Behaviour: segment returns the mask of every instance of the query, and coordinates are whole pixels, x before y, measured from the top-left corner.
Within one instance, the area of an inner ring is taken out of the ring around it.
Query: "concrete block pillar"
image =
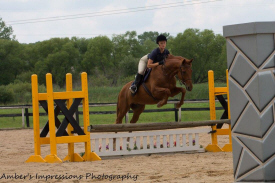
[[[255,22],[251,23],[223,26],[223,33],[226,38],[227,50],[227,64],[229,71],[229,86],[230,100],[231,120],[232,134],[233,156],[234,178],[236,182],[271,182],[275,181],[275,124],[274,120],[275,102],[275,28],[275,22]]]

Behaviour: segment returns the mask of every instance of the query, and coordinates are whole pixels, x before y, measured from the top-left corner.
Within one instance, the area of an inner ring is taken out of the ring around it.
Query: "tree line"
[[[125,81],[134,79],[134,75],[137,71],[138,62],[141,57],[149,53],[158,46],[155,42],[156,38],[159,34],[164,34],[168,38],[167,48],[173,55],[185,57],[189,59],[193,58],[193,74],[192,78],[194,83],[198,83],[207,82],[207,70],[215,70],[215,79],[225,81],[226,57],[225,39],[221,34],[216,34],[211,30],[202,30],[190,28],[185,30],[175,36],[171,36],[167,31],[162,33],[154,31],[145,32],[138,35],[136,31],[128,31],[124,34],[114,35],[110,38],[106,36],[99,36],[91,38],[81,38],[77,37],[67,38],[54,38],[47,40],[29,44],[19,43],[12,34],[12,28],[5,25],[0,18],[0,85],[7,85],[12,83],[25,82],[30,83],[31,74],[38,74],[39,84],[45,84],[45,73],[52,73],[53,77],[53,83],[61,87],[65,85],[65,77],[66,73],[72,73],[74,79],[79,80],[81,72],[86,71],[90,79],[96,81],[93,83],[102,83],[107,86],[116,86],[121,84],[121,80]]]

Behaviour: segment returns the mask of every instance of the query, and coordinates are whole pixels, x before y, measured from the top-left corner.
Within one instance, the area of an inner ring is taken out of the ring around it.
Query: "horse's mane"
[[[173,58],[171,59],[172,58],[168,59],[168,57],[165,61],[165,66],[170,67],[180,67],[183,61],[184,60],[178,59]]]

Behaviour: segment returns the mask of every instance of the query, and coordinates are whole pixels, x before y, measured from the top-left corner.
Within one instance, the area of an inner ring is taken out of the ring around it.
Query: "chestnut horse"
[[[129,89],[129,88],[133,81],[130,82],[124,85],[118,96],[117,109],[117,115],[116,124],[122,123],[122,119],[131,108],[133,111],[133,116],[130,123],[136,123],[144,109],[146,104],[157,104],[157,107],[161,107],[167,103],[168,97],[172,97],[182,92],[181,100],[176,104],[176,108],[180,108],[184,102],[184,98],[186,90],[191,91],[192,89],[192,82],[191,78],[192,74],[192,63],[193,59],[189,60],[184,58],[180,59],[166,59],[164,65],[160,65],[156,67],[153,67],[148,79],[146,80],[145,84],[149,92],[141,85],[138,89],[137,93],[133,96]],[[181,83],[185,85],[186,89],[179,87],[176,86],[176,75]]]

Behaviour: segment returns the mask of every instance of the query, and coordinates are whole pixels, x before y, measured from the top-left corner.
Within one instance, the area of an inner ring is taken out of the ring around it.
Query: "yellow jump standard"
[[[212,144],[210,144],[205,148],[207,151],[214,152],[219,152],[223,151],[228,152],[232,152],[232,148],[231,129],[231,124],[229,124],[229,127],[225,129],[221,129],[216,125],[212,126],[212,132],[211,134]],[[209,72],[208,70],[208,76],[209,92],[209,96],[210,116],[210,120],[216,120],[216,118],[215,97],[217,96],[227,95],[227,111],[228,119],[230,119],[230,109],[229,96],[228,77],[228,70],[226,70],[226,74],[227,86],[225,87],[215,87],[214,84],[214,73],[211,69]],[[218,135],[228,135],[229,137],[229,143],[224,145],[224,147],[222,148],[218,146]]]
[[[95,152],[91,152],[90,132],[87,130],[89,125],[89,115],[88,92],[87,75],[84,71],[81,75],[82,91],[72,91],[72,76],[69,72],[66,76],[66,92],[53,92],[52,77],[50,73],[46,74],[46,79],[47,93],[38,93],[38,82],[37,75],[32,75],[32,94],[33,116],[34,142],[34,155],[30,156],[26,162],[34,162],[61,163],[62,161],[57,155],[57,144],[68,143],[68,155],[62,160],[65,161],[77,162],[102,160]],[[79,125],[73,116],[82,100],[83,106],[83,117],[84,131]],[[48,114],[48,121],[40,133],[39,116],[39,103]],[[74,153],[74,143],[79,143],[84,141],[85,145],[85,153],[82,158],[79,154]],[[43,159],[41,155],[41,144],[50,144],[50,154]],[[65,117],[61,123],[57,117],[61,110]],[[57,106],[55,108],[54,102]]]

